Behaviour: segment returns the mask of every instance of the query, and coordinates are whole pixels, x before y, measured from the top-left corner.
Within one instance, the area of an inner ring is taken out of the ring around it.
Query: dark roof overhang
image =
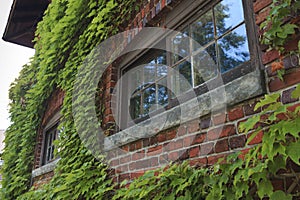
[[[17,44],[28,47],[33,48],[34,44],[32,41],[34,39],[34,35],[36,30],[37,23],[41,20],[44,12],[49,4],[50,0],[14,0],[11,8],[9,16],[3,36],[3,40],[9,42]]]

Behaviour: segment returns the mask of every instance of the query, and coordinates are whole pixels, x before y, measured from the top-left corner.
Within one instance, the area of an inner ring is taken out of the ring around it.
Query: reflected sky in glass
[[[212,44],[204,50],[193,56],[193,60],[194,78],[194,83],[195,85],[199,85],[213,78],[217,75],[217,70],[218,68],[217,64],[216,49],[215,44]]]
[[[213,14],[212,10],[210,10],[202,16],[195,22],[191,24],[191,36],[193,39],[193,50],[195,51],[201,48],[201,47],[214,40],[214,31]]]
[[[250,55],[247,38],[245,24],[244,24],[223,37],[219,41],[218,39],[218,44],[220,60],[220,64],[221,72],[223,73],[249,60],[250,60]]]
[[[217,35],[220,36],[235,26],[239,24],[244,21],[244,16],[243,9],[242,0],[224,0],[220,2],[220,3],[216,5],[214,9],[216,21],[217,31]]]

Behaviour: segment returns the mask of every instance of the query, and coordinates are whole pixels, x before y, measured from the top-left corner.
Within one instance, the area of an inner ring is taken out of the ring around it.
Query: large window
[[[185,95],[191,90],[197,91],[197,95],[200,95],[208,90],[205,85],[209,83],[212,85],[216,79],[221,77],[225,84],[254,70],[255,50],[251,47],[256,44],[250,41],[251,33],[254,34],[252,18],[246,14],[251,12],[246,0],[223,0],[221,1],[213,1],[205,6],[198,9],[193,16],[181,22],[177,34],[169,35],[162,40],[171,51],[165,51],[152,49],[142,55],[130,65],[121,69],[121,76],[127,76],[122,93],[121,120],[121,129],[125,128],[148,117],[152,113],[158,112],[161,108],[168,109],[171,103],[174,99],[174,93]],[[180,73],[173,73],[177,71]]]

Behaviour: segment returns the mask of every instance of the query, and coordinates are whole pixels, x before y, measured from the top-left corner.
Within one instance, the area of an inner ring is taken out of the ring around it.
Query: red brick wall
[[[260,110],[254,111],[255,104],[261,97],[257,97],[246,101],[227,109],[225,113],[221,113],[199,117],[178,127],[163,131],[150,138],[142,139],[123,146],[122,149],[128,153],[120,156],[118,151],[108,151],[109,157],[113,158],[109,164],[116,169],[115,172],[114,180],[120,182],[125,179],[133,179],[141,175],[147,170],[157,168],[166,163],[166,160],[180,161],[181,160],[189,160],[191,165],[207,166],[216,163],[218,159],[238,150],[244,152],[262,140],[263,132],[259,134],[246,146],[246,140],[252,133],[242,134],[238,131],[239,123],[254,115]],[[291,92],[294,88],[295,84],[300,82],[300,73],[298,57],[294,56],[284,58],[284,64],[287,71],[284,82],[280,81],[271,70],[271,63],[279,59],[279,53],[273,50],[268,51],[266,47],[261,45],[262,62],[265,66],[266,84],[268,94],[275,91],[281,93],[281,100],[284,104],[293,103],[294,107],[300,105],[299,100],[291,98]],[[174,1],[167,5],[165,0],[151,0],[145,2],[143,8],[133,16],[136,16],[127,24],[123,25],[127,36],[130,29],[135,28],[142,29],[146,24],[152,26],[163,26],[164,16],[175,5]],[[112,100],[112,92],[117,80],[118,75],[117,64],[111,64],[103,75],[100,97],[100,102],[104,107],[103,122],[102,126],[107,131],[105,135],[110,135],[114,133],[115,129],[115,124],[111,109],[115,104]],[[256,23],[258,27],[261,24],[269,13],[270,9],[271,0],[255,0],[254,3],[254,10],[256,17]],[[63,92],[57,90],[49,101],[47,109],[44,117],[42,126],[44,126],[61,105],[63,97]],[[39,167],[42,139],[42,131],[40,131],[36,153],[35,168]],[[296,48],[295,43],[299,40],[299,36],[292,39],[294,40],[286,44],[286,49],[293,50]],[[287,186],[292,183],[285,180],[275,180],[276,187]],[[34,185],[39,184],[44,178],[38,180],[34,180]],[[257,28],[257,34],[262,35],[261,31]],[[131,39],[135,36],[131,34]]]
[[[45,113],[43,117],[41,126],[38,132],[36,145],[35,150],[34,169],[40,168],[42,148],[43,140],[43,130],[51,118],[58,112],[59,112],[60,108],[61,107],[63,102],[64,93],[61,89],[56,89],[52,94],[46,103],[46,109]],[[49,181],[53,175],[53,173],[51,172],[44,175],[34,178],[33,183],[35,187]]]
[[[246,146],[246,140],[252,133],[245,134],[239,133],[238,128],[239,124],[261,111],[254,111],[255,104],[262,96],[254,99],[250,99],[227,109],[225,113],[222,113],[200,117],[183,125],[159,133],[154,137],[139,140],[123,146],[122,149],[129,153],[122,155],[117,150],[108,152],[108,157],[113,158],[110,162],[116,173],[114,180],[120,182],[125,179],[133,179],[141,175],[147,170],[154,169],[166,164],[165,160],[171,160],[176,161],[185,160],[189,160],[191,165],[198,165],[205,166],[212,165],[217,162],[219,158],[223,157],[237,150],[245,153],[248,149],[262,141],[263,131],[259,134]],[[276,77],[276,73],[272,73],[271,68],[271,63],[279,59],[279,52],[272,50],[267,50],[267,46],[261,45],[262,62],[265,67],[267,93],[277,92],[281,92],[281,100],[283,104],[294,103],[294,107],[300,105],[299,100],[290,98],[295,85],[300,82],[300,76],[299,61],[297,56],[289,56],[283,59],[286,72],[284,76],[285,81],[281,81]],[[148,19],[146,23],[160,25],[156,19],[163,19],[163,14],[171,7],[165,6],[164,1],[151,1],[145,5],[128,26],[126,30],[133,28],[142,28],[144,19]],[[269,13],[272,0],[255,0],[253,6],[256,18],[257,30],[258,37],[263,33],[259,30],[259,26],[266,18]],[[110,110],[111,102],[111,97],[105,103],[105,123],[114,123]],[[286,50],[295,50],[300,36],[295,36],[292,40],[286,44]],[[287,188],[290,183],[285,180],[274,180],[276,187],[283,184]],[[105,82],[107,90],[111,91],[114,85],[109,83],[117,81],[112,79]],[[158,7],[163,11],[158,15],[154,12]],[[109,95],[109,92],[104,93]]]
[[[34,178],[33,181],[33,187],[36,189],[38,189],[42,186],[50,182],[50,181],[54,175],[54,174],[53,170],[52,172],[47,173],[40,176]]]

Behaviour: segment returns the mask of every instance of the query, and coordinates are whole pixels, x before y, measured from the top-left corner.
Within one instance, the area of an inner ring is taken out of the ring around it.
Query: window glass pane
[[[171,51],[173,54],[172,58],[172,62],[173,64],[177,62],[188,55],[189,55],[190,47],[189,42],[190,44],[189,35],[189,30],[187,26],[182,32],[178,34],[173,37],[171,43]]]
[[[156,110],[156,89],[155,84],[151,84],[153,85],[149,85],[143,92],[143,109],[142,114],[145,115],[149,113],[151,111]]]
[[[130,115],[132,119],[136,119],[136,118],[140,117],[141,110],[140,112],[141,104],[141,94],[138,94],[130,98],[130,103],[129,107]]]
[[[218,41],[219,54],[220,58],[220,62],[221,72],[225,72],[249,60],[250,60],[250,55],[248,46],[248,42],[247,38],[245,25],[242,25],[227,35],[222,38]]]
[[[168,67],[165,65],[161,65],[157,66],[157,78],[160,78],[167,75],[167,73]]]
[[[216,49],[215,44],[208,46],[204,51],[202,51],[194,56],[193,57],[193,62],[194,78],[194,82],[195,86],[203,83],[211,79],[217,75],[217,71],[218,67],[217,66]]]
[[[157,64],[153,63],[154,64],[150,63],[146,65],[144,65],[144,83],[153,83],[155,81],[156,71],[156,65]]]
[[[140,67],[136,67],[138,68],[134,70],[130,70],[129,72],[130,74],[130,78],[129,82],[131,91],[135,91],[137,88],[143,84],[142,75],[142,68]]]
[[[156,63],[162,65],[166,65],[167,64],[166,59],[166,52],[165,51],[160,54],[162,55],[159,55],[156,59]]]
[[[177,94],[183,93],[183,92],[187,91],[192,88],[192,77],[191,64],[189,61],[185,61],[174,67],[174,71],[175,70],[179,72],[175,74],[173,74],[173,87],[175,92],[177,92]]]
[[[191,24],[191,36],[194,41],[193,42],[193,49],[194,51],[199,49],[206,44],[211,41],[214,40],[214,30],[213,17],[212,10],[210,10],[202,16],[195,22]]]
[[[242,0],[224,0],[215,6],[214,10],[216,23],[217,31],[217,35],[220,36],[240,23],[244,21],[244,16],[243,9]]]
[[[168,104],[168,94],[167,81],[167,77],[166,77],[162,79],[158,82],[157,87],[157,101],[159,102],[157,102],[160,106],[164,106]]]

